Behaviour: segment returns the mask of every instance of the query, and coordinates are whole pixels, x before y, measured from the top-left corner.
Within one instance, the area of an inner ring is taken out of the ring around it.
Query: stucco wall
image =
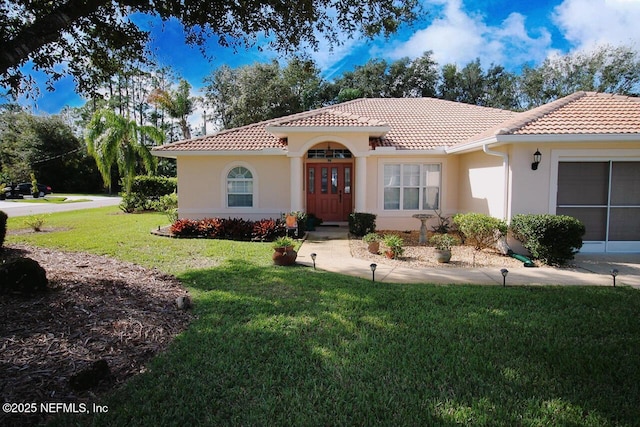
[[[497,156],[489,155],[481,151],[458,155],[458,168],[459,172],[458,185],[458,212],[463,213],[474,212],[487,214],[499,218],[504,218],[505,209],[505,193],[504,189],[505,177],[505,172],[502,158]],[[501,150],[506,151],[503,147]]]
[[[231,156],[210,156],[178,157],[177,161],[178,177],[179,211],[180,217],[195,219],[207,217],[241,217],[247,219],[278,218],[280,214],[289,210],[290,202],[290,194],[289,159],[284,156],[268,156],[264,155],[235,157]],[[226,175],[230,169],[236,166],[245,166],[252,172],[254,181],[254,208],[226,208]]]

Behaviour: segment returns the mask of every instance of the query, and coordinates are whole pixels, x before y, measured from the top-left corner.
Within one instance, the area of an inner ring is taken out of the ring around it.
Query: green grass
[[[73,415],[55,420],[58,425],[301,425],[404,425],[577,426],[638,425],[640,414],[640,293],[630,288],[438,286],[423,284],[383,284],[302,267],[272,267],[270,245],[202,240],[176,240],[152,236],[147,231],[167,222],[161,214],[121,215],[113,207],[89,211],[51,215],[47,225],[70,230],[10,235],[7,240],[105,254],[176,274],[194,295],[196,321],[174,341],[169,350],[155,358],[146,371],[98,403],[109,406],[109,414],[83,418]],[[192,268],[192,258],[214,260],[212,268]],[[10,229],[22,226],[9,218]]]

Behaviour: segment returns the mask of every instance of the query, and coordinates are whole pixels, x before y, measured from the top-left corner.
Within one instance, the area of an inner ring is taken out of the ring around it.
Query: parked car
[[[32,187],[31,183],[18,183],[20,184],[6,186],[0,193],[0,199],[11,198],[22,198],[23,195],[32,195]],[[51,193],[52,191],[50,186],[38,183],[39,196],[43,196]]]
[[[19,194],[26,195],[32,195],[32,183],[20,183],[16,185],[15,189]],[[39,192],[41,196],[48,194],[50,194],[52,190],[50,186],[38,183],[37,185]]]

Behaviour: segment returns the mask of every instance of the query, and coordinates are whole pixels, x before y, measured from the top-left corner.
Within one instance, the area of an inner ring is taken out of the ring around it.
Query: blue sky
[[[344,39],[344,44],[331,50],[323,43],[318,52],[308,52],[319,66],[325,78],[330,79],[372,58],[379,58],[391,61],[404,57],[416,58],[428,49],[434,51],[434,58],[441,66],[447,63],[464,65],[478,57],[486,68],[494,62],[515,71],[525,63],[538,64],[550,55],[565,54],[575,50],[590,49],[599,44],[628,45],[640,50],[640,0],[423,0],[428,16],[410,26],[405,26],[388,40],[382,37],[372,40],[357,38]],[[146,17],[139,21],[151,27],[153,36],[152,46],[161,65],[171,66],[194,87],[194,94],[198,94],[203,78],[220,65],[226,64],[233,67],[280,58],[277,54],[267,49],[261,52],[255,48],[234,53],[232,49],[224,49],[212,43],[209,53],[214,59],[209,63],[197,49],[185,46],[181,26],[174,21],[163,25]],[[57,84],[55,92],[46,92],[43,87],[41,96],[34,101],[21,99],[22,105],[32,105],[34,112],[54,114],[66,106],[82,106],[86,102],[75,94],[72,79],[65,79]]]

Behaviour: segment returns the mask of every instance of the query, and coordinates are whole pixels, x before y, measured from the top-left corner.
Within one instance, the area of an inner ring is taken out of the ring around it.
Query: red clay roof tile
[[[430,98],[386,98],[382,99],[359,99],[311,111],[270,120],[201,137],[156,147],[152,151],[244,151],[261,150],[267,148],[279,148],[286,150],[286,140],[278,138],[266,130],[268,126],[281,127],[359,127],[388,126],[391,130],[377,141],[377,145],[399,149],[422,150],[442,148],[465,140],[477,133],[513,117],[515,113],[509,111],[470,105]]]

